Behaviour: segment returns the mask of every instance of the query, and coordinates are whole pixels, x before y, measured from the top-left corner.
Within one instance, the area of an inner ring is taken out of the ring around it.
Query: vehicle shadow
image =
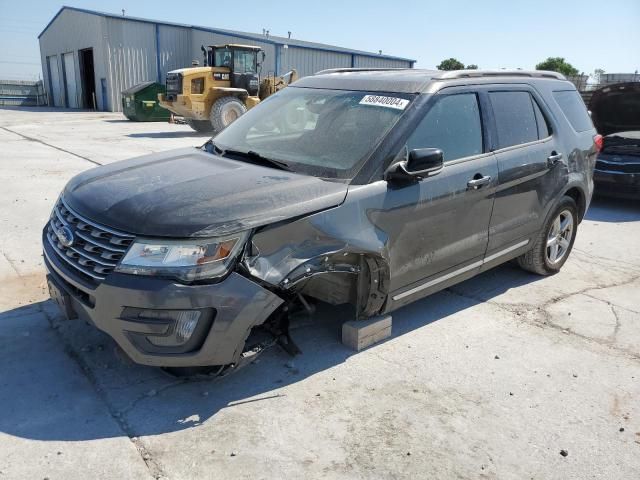
[[[189,130],[180,130],[182,131],[160,132],[148,132],[132,133],[127,135],[128,137],[133,138],[183,138],[187,137],[210,138],[212,134],[198,132]]]
[[[0,362],[0,403],[4,407],[0,419],[0,432],[17,437],[46,441],[76,441],[123,436],[149,436],[178,431],[203,424],[221,411],[248,402],[276,402],[287,393],[286,387],[338,366],[357,353],[342,345],[340,341],[341,324],[350,318],[348,311],[321,305],[314,316],[293,323],[291,334],[303,353],[293,358],[277,347],[270,348],[253,363],[225,377],[186,380],[173,378],[159,369],[137,365],[128,360],[108,336],[81,321],[62,321],[51,300],[4,312],[0,316],[0,350],[5,361]],[[476,290],[478,285],[491,286],[487,291],[492,296],[540,278],[507,264],[447,290],[407,306],[393,313],[393,334],[388,343],[410,332],[424,328],[483,302],[482,298],[462,293]],[[320,390],[309,395],[323,394]],[[383,343],[369,348],[380,348]]]
[[[76,109],[61,107],[35,106],[0,106],[0,110],[29,112],[27,111],[38,112],[50,112],[54,113],[58,112],[71,113],[111,113],[109,112],[104,112],[87,109]]]
[[[638,200],[611,198],[611,197],[595,196],[593,199],[585,217],[586,220],[608,222],[616,223],[640,221],[640,201]]]

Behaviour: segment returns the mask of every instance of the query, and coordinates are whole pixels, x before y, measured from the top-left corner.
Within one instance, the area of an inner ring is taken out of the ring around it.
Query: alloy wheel
[[[546,245],[546,255],[547,259],[550,264],[557,264],[564,258],[568,251],[571,243],[574,226],[574,221],[573,216],[570,210],[566,209],[560,212],[554,220],[548,233]]]

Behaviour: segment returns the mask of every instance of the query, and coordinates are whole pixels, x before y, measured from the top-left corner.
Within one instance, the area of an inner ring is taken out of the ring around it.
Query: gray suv
[[[176,150],[111,164],[81,173],[69,182],[56,204],[42,237],[50,292],[68,318],[82,317],[113,337],[134,361],[147,365],[179,367],[239,364],[265,345],[246,346],[251,331],[265,331],[293,353],[296,349],[287,333],[288,315],[317,301],[351,305],[356,318],[366,318],[387,313],[514,258],[525,269],[543,275],[556,273],[567,260],[593,191],[592,177],[597,150],[596,133],[580,96],[572,84],[553,72],[375,70],[335,69],[301,79],[248,112],[202,147]]]

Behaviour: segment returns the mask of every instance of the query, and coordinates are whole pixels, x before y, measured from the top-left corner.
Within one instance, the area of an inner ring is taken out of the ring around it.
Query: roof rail
[[[551,78],[561,80],[566,80],[565,76],[559,73],[551,71],[545,71],[541,70],[537,71],[513,70],[455,70],[453,71],[447,71],[435,76],[434,79],[446,79],[469,78],[491,77],[516,76],[538,78]]]
[[[332,73],[356,72],[379,71],[388,71],[411,70],[415,70],[408,67],[405,68],[401,67],[376,67],[378,68],[370,67],[372,68],[365,67],[361,68],[351,67],[347,67],[343,68],[337,68],[325,69],[317,72],[313,75],[327,74]]]

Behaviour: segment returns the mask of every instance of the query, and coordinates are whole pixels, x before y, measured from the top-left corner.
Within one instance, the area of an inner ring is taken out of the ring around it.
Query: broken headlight
[[[175,240],[140,239],[133,243],[115,270],[122,273],[173,278],[187,282],[222,276],[227,273],[231,264],[247,239],[248,232],[243,232],[232,236],[210,239]]]

